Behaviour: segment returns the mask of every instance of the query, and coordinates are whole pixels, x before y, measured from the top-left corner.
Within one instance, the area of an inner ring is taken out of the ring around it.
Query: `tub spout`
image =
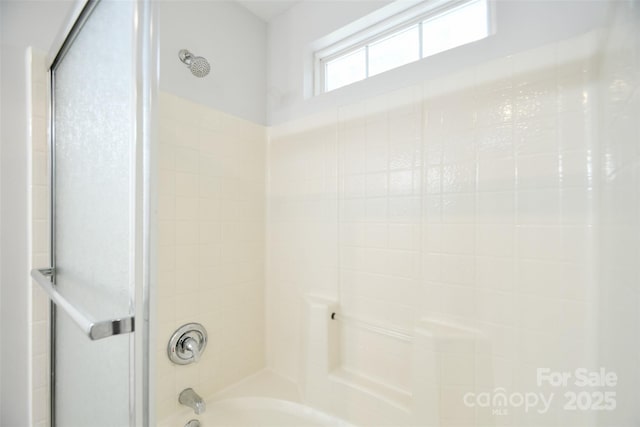
[[[193,409],[195,414],[199,415],[206,411],[206,404],[204,400],[191,388],[187,388],[180,393],[179,398],[179,403],[180,403]]]

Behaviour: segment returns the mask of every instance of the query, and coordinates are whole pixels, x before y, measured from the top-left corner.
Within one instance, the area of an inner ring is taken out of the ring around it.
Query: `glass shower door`
[[[149,423],[145,415],[141,420],[135,399],[147,394],[139,391],[137,368],[141,351],[149,351],[138,341],[149,317],[134,316],[146,294],[140,288],[149,279],[144,276],[145,240],[148,236],[148,204],[146,151],[142,147],[146,136],[141,113],[141,97],[146,96],[137,77],[140,67],[140,32],[145,24],[140,14],[142,1],[88,1],[51,66],[52,248],[52,268],[47,270],[53,284],[48,291],[52,299],[52,426],[126,426]]]

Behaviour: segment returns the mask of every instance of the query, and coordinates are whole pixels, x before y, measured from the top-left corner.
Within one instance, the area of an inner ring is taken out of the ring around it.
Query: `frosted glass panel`
[[[66,54],[54,71],[55,175],[55,235],[56,281],[59,290],[75,306],[97,321],[126,316],[131,313],[133,282],[133,181],[134,149],[133,10],[134,2],[102,1],[96,7]],[[130,374],[130,335],[117,336],[93,342],[59,309],[56,318],[56,421],[58,426],[129,426]]]

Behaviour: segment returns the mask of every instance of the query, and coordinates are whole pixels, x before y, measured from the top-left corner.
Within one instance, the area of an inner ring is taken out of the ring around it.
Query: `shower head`
[[[207,60],[203,57],[195,56],[192,53],[185,49],[179,50],[179,58],[190,70],[194,76],[202,78],[206,76],[210,71],[210,65]]]

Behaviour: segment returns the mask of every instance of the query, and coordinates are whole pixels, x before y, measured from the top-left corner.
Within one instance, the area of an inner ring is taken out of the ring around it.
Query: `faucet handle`
[[[174,363],[182,365],[198,362],[207,345],[207,334],[203,325],[196,323],[190,323],[182,326],[174,332],[169,342],[167,349],[169,359]]]
[[[192,337],[187,337],[182,343],[182,349],[192,353],[193,362],[199,362],[201,355],[200,348],[200,344]]]

